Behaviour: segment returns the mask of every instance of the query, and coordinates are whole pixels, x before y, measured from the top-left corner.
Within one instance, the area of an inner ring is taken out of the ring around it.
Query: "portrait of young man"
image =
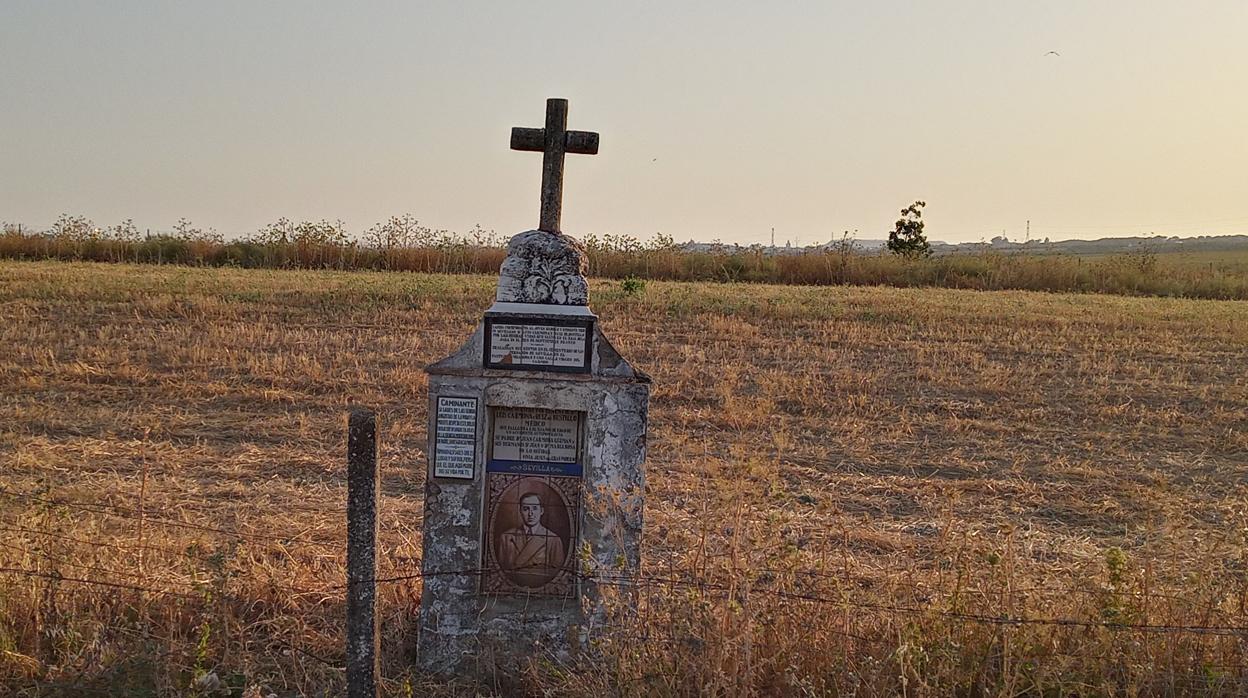
[[[533,588],[540,587],[554,578],[564,564],[566,553],[563,541],[559,535],[548,528],[544,519],[546,515],[546,506],[541,496],[534,492],[527,492],[521,496],[515,506],[519,525],[504,531],[498,539],[497,558],[500,566],[511,580],[518,585]]]

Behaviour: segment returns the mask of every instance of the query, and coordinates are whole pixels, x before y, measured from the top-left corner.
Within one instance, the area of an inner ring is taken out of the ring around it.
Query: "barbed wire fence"
[[[1103,629],[1117,633],[1132,633],[1210,635],[1237,638],[1248,643],[1248,626],[1190,624],[1186,625],[1127,623],[1064,618],[1011,617],[852,601],[840,598],[775,589],[753,588],[746,596],[769,596],[788,601],[797,601],[884,614],[930,616],[966,623],[1016,627],[1030,625]],[[632,590],[649,589],[684,589],[721,600],[741,601],[728,584],[698,579],[637,576],[606,576],[581,573],[576,576],[583,582]],[[67,575],[60,572],[0,566],[0,574],[42,579],[56,583],[83,585],[110,590],[132,591],[147,595],[176,597],[195,600],[204,599],[203,590],[195,587],[146,586],[86,576]],[[270,642],[339,672],[347,672],[347,662],[340,658],[322,656],[291,641],[270,636]],[[479,576],[488,572],[482,568],[434,573],[418,573],[376,578],[364,581],[379,585],[420,580],[430,576]],[[679,640],[659,627],[647,627],[644,633],[636,632],[635,639],[652,642],[658,640]],[[347,583],[317,589],[281,588],[297,594],[324,594],[335,592],[345,596]],[[1245,671],[1244,663],[1220,663],[1204,661],[1201,668]],[[857,641],[871,643],[889,643],[890,638],[842,633]],[[222,594],[219,600],[247,605],[255,599],[237,595]],[[84,684],[73,684],[74,689],[107,693],[106,689],[94,689]],[[1054,653],[1095,659],[1099,657],[1053,650]],[[1100,659],[1111,659],[1107,654]]]
[[[1034,626],[1094,630],[1134,636],[1152,635],[1230,638],[1238,649],[1233,662],[1203,661],[1201,669],[1230,672],[1239,686],[1248,686],[1248,622],[1149,623],[1129,620],[985,613],[927,605],[889,603],[859,598],[844,592],[830,594],[819,584],[839,576],[822,569],[749,569],[754,577],[724,581],[697,569],[678,569],[670,566],[666,574],[584,569],[574,575],[584,584],[641,595],[638,613],[646,613],[676,592],[693,593],[699,598],[732,603],[744,609],[764,598],[779,603],[875,614],[883,617],[936,619],[957,625],[1014,628]],[[97,566],[83,560],[58,556],[41,547],[26,547],[10,542],[0,543],[0,549],[35,558],[48,565],[0,565],[0,576],[44,581],[51,585],[73,585],[105,591],[136,593],[141,597],[169,597],[252,606],[256,597],[228,592],[219,577],[223,558],[196,545],[178,548],[139,541],[99,540],[0,518],[0,533],[127,552],[149,551],[216,569],[216,576],[152,582],[152,575]],[[179,510],[137,507],[56,497],[45,491],[16,491],[0,486],[0,497],[38,510],[63,509],[130,522],[181,529],[229,541],[310,551],[320,555],[349,558],[347,540],[323,540],[186,521]],[[410,572],[379,575],[375,556],[351,578],[344,563],[343,583],[312,587],[289,584],[276,579],[259,580],[259,584],[293,597],[311,596],[342,601],[351,614],[352,596],[365,592],[374,604],[378,586],[418,583],[431,576],[479,576],[489,571],[478,568],[429,573],[419,569],[420,559],[406,558],[390,567],[418,568]],[[328,656],[305,647],[300,639],[269,635],[265,640],[351,678],[352,657],[345,641],[342,655]],[[623,622],[601,630],[640,641],[685,642],[676,629],[661,624]],[[1123,590],[1116,593],[1144,601],[1180,601],[1174,594]],[[1014,593],[1037,590],[1069,594],[1104,595],[1104,589],[1054,589],[1043,587],[1018,587]],[[376,650],[378,643],[375,609],[370,609],[366,621],[373,625],[372,654],[364,659],[379,668]],[[864,643],[886,644],[895,640],[824,628]],[[647,681],[665,677],[660,674],[645,674],[621,681]],[[104,692],[84,683],[69,687],[82,693]],[[1097,657],[1055,649],[1051,651],[1096,661]],[[376,444],[370,458],[361,464],[376,469]],[[371,503],[376,528],[375,493]],[[1248,618],[1242,608],[1238,618]],[[747,572],[733,568],[731,574]]]
[[[1047,617],[1007,616],[943,610],[935,608],[873,603],[817,594],[754,586],[743,596],[771,596],[783,600],[800,601],[851,609],[902,615],[924,615],[981,624],[1015,626],[1038,625],[1103,629],[1120,632],[1165,633],[1213,635],[1248,639],[1248,625],[1157,624]],[[659,588],[664,589],[690,589],[703,592],[731,592],[735,588],[731,584],[703,579],[662,576],[597,574],[590,572],[579,572],[574,575],[581,581],[597,585],[633,589]],[[193,584],[184,589],[144,586],[97,578],[69,576],[59,572],[0,566],[0,573],[157,594],[200,598]],[[429,572],[421,572],[361,580],[372,584],[390,584],[413,581],[436,576],[480,576],[492,571],[482,568]],[[277,585],[277,589],[302,594],[344,593],[348,585],[344,583],[318,588],[305,588]],[[1168,595],[1140,595],[1145,598],[1169,599]],[[83,567],[72,562],[60,561],[63,566]],[[117,570],[97,570],[117,574]],[[241,597],[233,597],[237,601],[246,601]]]
[[[744,592],[741,585],[698,577],[697,570],[674,570],[665,575],[582,572],[576,575],[582,582],[623,589],[664,591],[685,590],[722,600],[746,603],[759,597],[889,615],[934,617],[969,624],[1017,627],[1035,625],[1106,630],[1119,633],[1217,636],[1236,638],[1248,646],[1248,625],[1198,623],[1166,624],[1090,620],[1081,618],[1014,616],[947,610],[934,607],[890,604],[775,587],[754,580]],[[166,580],[160,585],[135,583],[131,574],[71,560],[49,560],[56,563],[48,569],[0,565],[0,574],[151,595],[203,599],[211,578],[180,584]],[[323,551],[330,549],[345,550],[346,541],[332,542],[204,525],[169,518],[173,512],[163,512],[163,516],[146,518],[146,523],[167,525],[238,540],[266,544],[280,543]],[[42,496],[38,494],[0,490],[0,496],[26,504],[60,507],[133,521],[138,521],[140,513],[130,508]],[[110,540],[95,540],[0,522],[0,532],[51,538],[77,544],[132,551],[140,548]],[[428,573],[422,571],[373,577],[362,581],[372,585],[387,585],[420,581],[429,576],[480,576],[488,571],[478,568]],[[346,597],[348,583],[317,587],[299,587],[267,579],[264,584],[289,594]],[[219,564],[219,560],[204,552],[146,544],[142,548],[206,564]],[[274,639],[287,649],[339,671],[346,669],[342,659],[321,656],[290,641]],[[836,575],[825,571],[795,569],[783,571],[795,578],[822,579]],[[1125,592],[1141,599],[1174,600],[1174,595],[1155,593]],[[255,599],[216,592],[223,600],[244,605]],[[33,552],[5,542],[0,547],[19,552]],[[1061,591],[1102,595],[1100,590],[1065,590]],[[71,574],[61,571],[66,567],[77,571]],[[1226,668],[1244,669],[1244,665],[1231,665]],[[779,571],[757,569],[759,573]]]

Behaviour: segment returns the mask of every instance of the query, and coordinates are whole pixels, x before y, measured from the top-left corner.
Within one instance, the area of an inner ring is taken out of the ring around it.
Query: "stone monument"
[[[597,586],[608,579],[614,584],[638,570],[642,519],[643,469],[650,379],[623,359],[600,330],[597,316],[588,309],[587,261],[584,247],[560,231],[564,153],[597,154],[598,134],[566,130],[567,100],[549,99],[544,129],[514,128],[511,149],[544,152],[540,226],[512,237],[500,273],[496,299],[469,340],[454,354],[425,368],[429,375],[428,466],[423,527],[422,593],[417,663],[428,672],[487,676],[533,659],[570,662],[583,650],[604,612]]]

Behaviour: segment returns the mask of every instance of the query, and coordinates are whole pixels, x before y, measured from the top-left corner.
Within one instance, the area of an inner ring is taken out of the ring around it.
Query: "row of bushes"
[[[922,258],[859,252],[849,245],[786,255],[765,254],[761,248],[722,247],[706,251],[688,251],[661,237],[645,244],[627,236],[587,236],[591,277],[823,285],[847,284],[999,290],[1012,289],[1060,292],[1088,292],[1248,300],[1248,276],[1228,269],[1162,263],[1158,255],[1143,251],[1095,259],[1063,255],[1035,255],[986,252]],[[63,260],[273,268],[390,270],[436,273],[496,273],[505,255],[504,241],[478,227],[465,236],[422,227],[410,216],[395,217],[370,229],[358,240],[347,235],[341,222],[293,222],[283,219],[244,239],[227,241],[213,231],[203,231],[182,220],[171,234],[141,235],[130,221],[102,230],[80,217],[62,216],[50,230],[34,232],[6,224],[0,236],[0,258]]]
[[[371,227],[358,241],[347,234],[341,221],[292,222],[284,218],[259,230],[255,235],[229,241],[214,231],[197,228],[182,218],[170,233],[143,234],[128,220],[109,228],[99,228],[83,217],[62,215],[48,231],[30,231],[6,222],[0,237],[0,258],[170,264],[256,268],[280,268],[362,270],[396,270],[435,273],[496,273],[505,255],[501,241],[478,227],[465,236],[422,226],[408,214]]]
[[[1248,300],[1248,275],[1217,267],[1171,264],[1155,253],[1135,252],[1092,259],[1069,255],[1010,254],[990,251],[923,258],[877,253],[815,251],[792,255],[768,255],[758,251],[711,253],[670,250],[622,254],[608,251],[591,256],[591,275],[609,278],[650,278],[692,281],[709,280],[808,285],[883,285],[899,287],[940,287],[982,290],[1022,290],[1164,296],[1232,300]]]

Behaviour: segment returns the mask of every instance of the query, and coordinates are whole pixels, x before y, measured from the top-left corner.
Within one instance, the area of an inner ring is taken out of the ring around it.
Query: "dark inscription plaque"
[[[485,324],[484,367],[491,368],[571,372],[589,372],[591,367],[590,355],[593,333],[593,321],[577,318],[525,318],[487,317]]]

